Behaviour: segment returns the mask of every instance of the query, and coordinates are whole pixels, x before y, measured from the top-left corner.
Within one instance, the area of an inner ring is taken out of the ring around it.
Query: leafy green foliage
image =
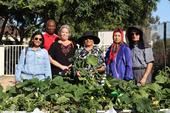
[[[62,76],[58,76],[52,80],[48,79],[43,81],[38,81],[38,79],[27,80],[23,82],[18,84],[5,92],[2,91],[2,87],[0,87],[0,110],[15,111],[33,111],[37,107],[43,111],[58,112],[63,113],[61,112],[69,111],[73,113],[93,113],[97,110],[107,110],[113,107],[118,110],[126,109],[130,109],[136,112],[141,113],[152,113],[157,112],[158,109],[170,108],[170,88],[169,90],[170,82],[168,79],[170,71],[170,68],[167,68],[159,72],[154,83],[149,84],[145,86],[138,86],[134,84],[134,81],[126,81],[113,79],[108,77],[104,85],[100,85],[93,83],[80,83],[82,82],[71,83],[66,80]]]
[[[94,55],[87,55],[86,58],[73,58],[74,60],[74,64],[73,66],[75,75],[76,77],[76,72],[79,71],[81,76],[77,78],[77,79],[83,83],[87,84],[91,84],[96,85],[96,83],[99,83],[100,85],[103,75],[103,74],[98,73],[97,69],[99,64],[98,63],[98,58]]]
[[[1,11],[0,16],[6,18],[11,24],[13,26],[18,29],[21,37],[21,43],[24,38],[30,36],[35,29],[42,29],[46,21],[50,18],[55,19],[59,28],[63,24],[67,24],[71,26],[71,30],[75,38],[79,37],[83,32],[91,30],[97,33],[100,30],[111,30],[117,27],[127,27],[130,25],[148,25],[151,17],[151,12],[156,9],[156,5],[159,0],[137,0],[133,1],[123,0],[82,0],[84,1],[78,0],[23,0],[11,0],[5,1],[0,1],[0,9]]]
[[[93,55],[91,55],[87,56],[87,57],[86,61],[87,59],[87,64],[94,66],[96,66],[98,62],[98,58],[97,57]]]

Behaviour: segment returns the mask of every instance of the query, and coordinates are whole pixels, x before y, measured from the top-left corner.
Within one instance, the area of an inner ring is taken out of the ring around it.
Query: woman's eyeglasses
[[[42,41],[42,38],[34,38],[34,40],[35,40],[38,41],[36,40]]]
[[[133,32],[132,31],[131,36],[137,35],[135,36],[140,35],[138,32]]]

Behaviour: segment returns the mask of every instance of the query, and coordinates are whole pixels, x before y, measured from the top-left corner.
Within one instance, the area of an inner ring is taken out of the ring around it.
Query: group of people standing
[[[153,52],[151,47],[145,39],[145,33],[138,27],[129,27],[126,32],[126,36],[128,40],[129,44],[127,46],[127,43],[124,43],[124,38],[123,30],[118,28],[119,29],[115,29],[113,33],[113,42],[111,46],[108,49],[106,53],[105,59],[106,63],[106,71],[107,75],[110,75],[117,79],[130,80],[135,79],[136,83],[136,84],[143,85],[148,84],[146,83],[151,83],[152,75],[152,70],[154,61]]]
[[[46,27],[46,31],[43,35],[41,32],[36,32],[33,34],[29,43],[29,46],[22,50],[18,64],[16,68],[16,81],[19,82],[25,79],[29,79],[36,78],[42,80],[46,78],[53,78],[57,75],[62,74],[62,72],[66,72],[73,67],[73,62],[72,58],[80,59],[86,59],[88,55],[93,55],[98,58],[98,62],[95,67],[98,73],[104,73],[108,76],[112,76],[113,78],[125,80],[130,80],[135,79],[136,83],[141,83],[139,84],[144,85],[147,83],[151,83],[151,78],[152,78],[151,74],[154,60],[153,55],[152,49],[144,42],[144,34],[140,28],[134,27],[129,27],[126,33],[129,43],[129,45],[124,42],[124,34],[123,30],[119,28],[114,30],[113,35],[113,42],[107,50],[105,55],[96,45],[100,43],[100,39],[91,32],[86,32],[79,38],[77,42],[80,46],[78,49],[75,42],[70,40],[71,36],[71,28],[67,25],[62,25],[59,30],[58,35],[55,34],[56,26],[55,21],[51,19],[47,21]],[[88,71],[93,70],[94,67],[91,65],[87,65],[83,68]],[[81,76],[80,70],[75,70],[76,72],[74,73],[77,78]]]

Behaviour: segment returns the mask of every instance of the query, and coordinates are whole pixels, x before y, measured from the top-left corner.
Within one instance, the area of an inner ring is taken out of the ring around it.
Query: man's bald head
[[[56,24],[55,20],[51,19],[49,19],[46,24],[46,32],[51,35],[55,33],[56,28]]]

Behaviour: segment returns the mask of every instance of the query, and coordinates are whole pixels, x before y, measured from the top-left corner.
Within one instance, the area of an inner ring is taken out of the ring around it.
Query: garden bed
[[[161,112],[162,111],[168,111],[168,108],[170,108],[170,91],[169,87],[170,85],[170,81],[169,77],[170,69],[168,68],[164,71],[160,71],[158,75],[156,75],[155,82],[151,84],[144,86],[136,86],[133,81],[128,81],[118,80],[111,78],[107,78],[104,85],[97,84],[95,80],[91,78],[82,78],[78,81],[73,82],[69,80],[69,75],[58,76],[52,80],[48,79],[44,81],[40,81],[36,79],[29,80],[18,84],[11,88],[6,90],[6,92],[2,92],[2,86],[0,89],[0,111],[23,111],[32,112],[36,107],[43,111],[46,111],[62,113],[66,111],[70,111],[72,113],[86,113],[105,112],[98,110],[103,110],[107,111],[109,109],[114,108],[119,109],[118,112],[123,113],[132,112],[147,113],[151,113],[157,111]],[[125,109],[130,109],[130,111],[125,111]]]

